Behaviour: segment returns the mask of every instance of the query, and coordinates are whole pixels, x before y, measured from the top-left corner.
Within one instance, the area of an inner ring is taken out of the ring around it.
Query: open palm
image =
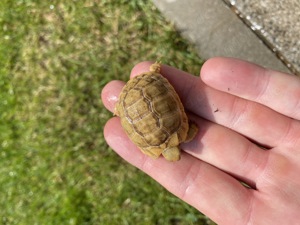
[[[171,83],[179,95],[192,121],[198,124],[199,132],[192,142],[180,145],[183,150],[181,160],[177,162],[169,162],[162,158],[154,160],[142,154],[139,149],[132,144],[121,127],[119,118],[115,117],[109,120],[104,129],[104,133],[107,143],[122,157],[130,163],[147,173],[174,194],[208,216],[219,224],[300,224],[300,218],[300,79],[294,76],[266,69],[240,60],[225,58],[214,58],[209,60],[203,65],[200,78],[168,66],[163,66],[161,72]],[[120,81],[112,81],[102,90],[102,99],[105,105],[112,112],[124,83]],[[151,62],[143,62],[133,68],[131,76],[137,75],[148,70]],[[241,182],[246,184],[252,188],[245,187]]]

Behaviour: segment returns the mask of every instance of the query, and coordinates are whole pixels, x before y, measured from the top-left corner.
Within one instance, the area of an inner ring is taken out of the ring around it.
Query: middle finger
[[[163,65],[161,71],[162,75],[166,77],[173,86],[179,95],[186,109],[206,119],[224,126],[231,129],[264,146],[269,147],[276,147],[287,134],[292,123],[291,119],[280,114],[265,106],[258,103],[243,99],[228,93],[222,92],[207,86],[202,82],[200,78],[192,75],[188,73],[169,66]],[[131,77],[135,76],[143,72],[149,71],[150,62],[144,62],[135,66],[132,71]]]

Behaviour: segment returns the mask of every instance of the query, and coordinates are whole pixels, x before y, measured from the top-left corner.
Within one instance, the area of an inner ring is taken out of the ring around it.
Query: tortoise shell
[[[194,137],[197,131],[197,127],[193,124],[191,127],[179,97],[170,83],[160,73],[160,64],[156,63],[150,66],[150,72],[143,73],[129,80],[122,90],[116,107],[115,114],[120,116],[122,126],[132,142],[136,144],[141,150],[145,154],[155,158],[162,154],[168,161],[176,161],[180,159],[180,153],[179,144],[188,141]]]

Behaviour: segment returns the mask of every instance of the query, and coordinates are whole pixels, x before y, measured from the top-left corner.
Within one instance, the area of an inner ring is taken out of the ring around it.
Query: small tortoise
[[[122,90],[117,104],[115,110],[115,115],[120,116],[122,126],[132,142],[138,146],[144,154],[148,155],[153,158],[158,158],[161,154],[169,161],[176,161],[180,159],[180,153],[179,144],[183,142],[188,142],[192,140],[198,131],[198,127],[194,124],[189,122],[179,97],[171,85],[160,73],[160,63],[155,63],[150,66],[150,72],[143,73],[129,80]]]

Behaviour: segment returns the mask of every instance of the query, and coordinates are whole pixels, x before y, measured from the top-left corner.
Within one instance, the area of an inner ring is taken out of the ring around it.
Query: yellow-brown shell
[[[156,159],[161,153],[170,161],[176,161],[180,159],[178,145],[187,140],[189,128],[188,119],[180,99],[168,80],[158,73],[159,69],[159,64],[153,64],[152,71],[141,74],[129,80],[123,89],[119,97],[119,100],[116,106],[115,114],[120,116],[122,125],[129,138],[146,154]],[[167,149],[172,149],[172,152],[178,148],[178,153],[171,154],[167,153],[166,155],[162,152]]]

